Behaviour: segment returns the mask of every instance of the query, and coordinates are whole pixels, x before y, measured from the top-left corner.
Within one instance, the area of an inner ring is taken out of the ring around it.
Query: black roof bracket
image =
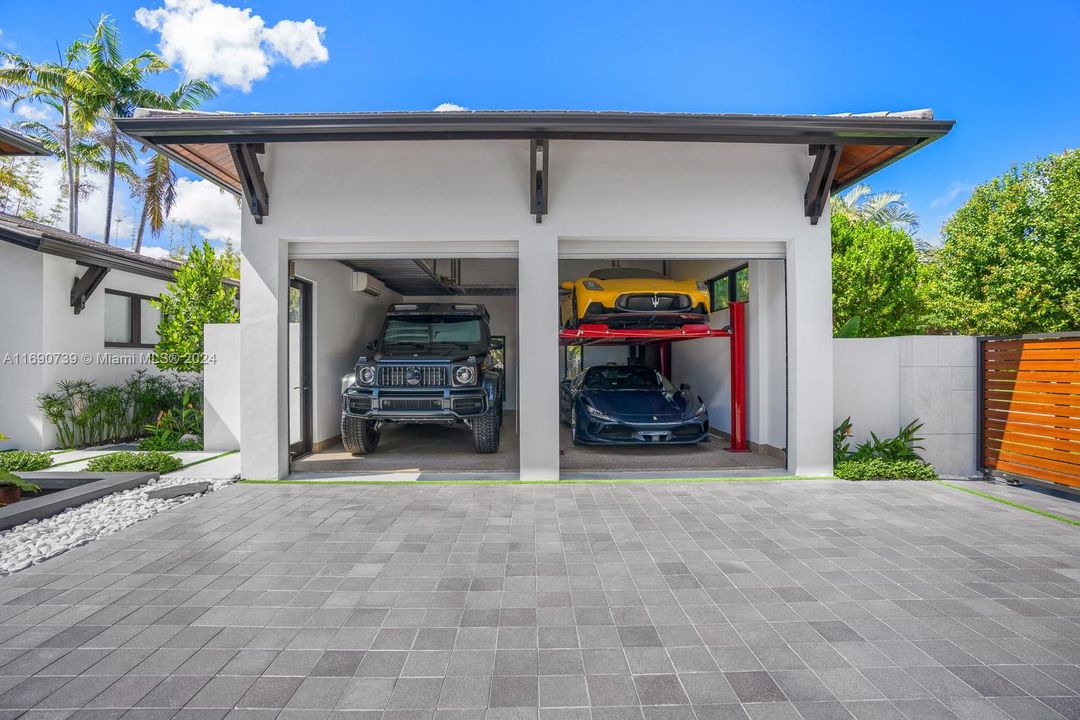
[[[809,153],[816,157],[809,176],[804,196],[804,215],[810,219],[811,225],[817,225],[818,221],[823,213],[832,188],[837,168],[842,154],[843,145],[809,145]]]
[[[261,224],[264,217],[269,214],[269,196],[260,164],[257,155],[265,153],[265,145],[261,143],[235,143],[229,145],[234,165],[238,174],[246,203],[257,224]]]
[[[549,147],[547,139],[532,139],[530,145],[530,212],[535,215],[536,223],[540,224],[548,211],[549,174]]]
[[[70,304],[76,315],[81,313],[90,298],[109,272],[110,268],[97,265],[87,265],[87,269],[81,277],[75,277],[70,295]]]

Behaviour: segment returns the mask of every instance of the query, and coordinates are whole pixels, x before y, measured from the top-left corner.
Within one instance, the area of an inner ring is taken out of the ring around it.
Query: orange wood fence
[[[1080,336],[1030,338],[985,338],[980,341],[981,369],[981,457],[983,470],[989,472],[1080,487]]]

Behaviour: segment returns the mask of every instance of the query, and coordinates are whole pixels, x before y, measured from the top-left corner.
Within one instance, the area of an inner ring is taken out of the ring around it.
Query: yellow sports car
[[[675,280],[655,271],[631,268],[605,268],[594,271],[587,277],[561,283],[561,320],[564,327],[575,327],[582,323],[605,324],[612,328],[649,328],[662,329],[675,328],[692,323],[707,323],[710,300],[706,283],[695,279]]]

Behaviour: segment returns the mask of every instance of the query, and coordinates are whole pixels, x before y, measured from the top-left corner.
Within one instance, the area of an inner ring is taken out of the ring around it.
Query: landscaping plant
[[[140,450],[156,450],[189,451],[202,449],[203,414],[196,387],[189,387],[184,389],[179,406],[160,411],[154,423],[148,424],[143,428],[148,434],[139,444]],[[192,440],[191,435],[200,438]]]
[[[6,470],[0,469],[0,506],[17,502],[23,492],[32,493],[36,493],[41,490],[36,484],[25,481],[10,472]]]
[[[0,470],[15,472],[32,472],[42,470],[52,465],[53,461],[52,454],[45,452],[17,451],[0,452]]]
[[[849,417],[833,430],[834,474],[837,478],[853,480],[884,479],[902,479],[931,480],[937,477],[933,467],[922,460],[916,451],[924,449],[919,443],[924,439],[916,435],[923,425],[915,419],[892,438],[880,438],[874,433],[870,432],[870,439],[851,450],[848,441],[852,434],[852,423]]]
[[[183,461],[172,455],[162,452],[117,452],[90,459],[86,469],[92,472],[156,472],[162,474],[177,470],[183,465]]]
[[[49,421],[55,426],[59,445],[64,448],[75,448],[131,440],[144,434],[146,426],[155,422],[161,412],[183,407],[186,393],[188,399],[186,404],[202,408],[200,381],[185,384],[182,380],[161,375],[151,375],[141,369],[127,380],[117,385],[100,386],[91,381],[81,380],[60,381],[55,392],[38,395],[38,405]]]
[[[899,479],[922,480],[937,480],[937,475],[932,465],[916,460],[890,460],[878,458],[852,459],[837,463],[834,467],[834,474],[837,478],[851,480]]]

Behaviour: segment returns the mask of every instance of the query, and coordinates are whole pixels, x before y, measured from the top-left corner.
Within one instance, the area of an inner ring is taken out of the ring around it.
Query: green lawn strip
[[[63,448],[61,449],[57,449],[46,451],[49,455],[57,455],[74,451],[74,448]]]
[[[196,460],[187,464],[183,465],[177,470],[172,472],[178,472],[185,469],[204,463],[234,454],[239,451],[234,450],[232,451],[226,451],[213,456]]]
[[[773,482],[795,480],[833,480],[829,477],[791,476],[747,476],[740,477],[685,478],[593,479],[525,481],[515,480],[437,480],[397,481],[375,480],[315,480],[293,479],[274,480],[270,479],[242,479],[237,482],[251,484],[290,485],[376,485],[399,486],[456,485],[507,485],[526,486],[549,485],[590,485],[664,483],[677,484],[698,483],[753,482]]]
[[[1080,526],[1080,520],[1072,519],[1030,506],[1003,498],[998,496],[975,489],[940,480],[933,481],[941,485],[980,497],[1011,507],[1022,510],[1074,526]]]

